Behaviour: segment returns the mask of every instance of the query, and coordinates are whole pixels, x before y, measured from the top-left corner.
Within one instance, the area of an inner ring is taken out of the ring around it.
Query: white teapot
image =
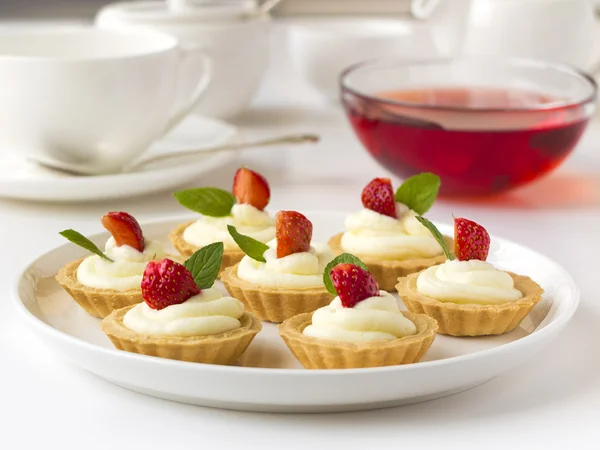
[[[592,0],[412,0],[411,10],[414,17],[430,23],[432,36],[441,54],[495,55],[512,56],[555,61],[570,64],[584,70],[590,67],[595,38],[595,22],[594,5]]]

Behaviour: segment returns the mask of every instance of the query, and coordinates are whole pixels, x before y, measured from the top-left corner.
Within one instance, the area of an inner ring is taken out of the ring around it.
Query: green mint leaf
[[[173,194],[177,201],[183,206],[191,210],[207,216],[218,217],[228,216],[231,212],[232,208],[236,201],[234,195],[230,192],[214,187],[205,187],[178,191]]]
[[[220,271],[224,247],[223,242],[215,242],[204,247],[195,252],[190,258],[185,261],[184,265],[192,274],[195,282],[200,289],[206,289],[212,287]]]
[[[437,228],[432,222],[425,218],[417,215],[416,219],[424,226],[429,230],[435,239],[441,247],[447,259],[451,260],[455,259],[454,255],[450,251],[443,236]]]
[[[67,229],[60,232],[59,234],[64,237],[71,242],[95,254],[108,261],[114,262],[109,258],[91,241],[80,233],[76,231],[71,229]]]
[[[334,295],[337,295],[337,292],[335,288],[331,279],[330,274],[331,270],[336,266],[342,264],[353,264],[362,268],[363,269],[368,271],[368,269],[364,263],[360,259],[353,255],[348,253],[343,253],[335,258],[330,262],[326,266],[323,273],[323,281],[326,288],[328,292]]]
[[[441,182],[437,175],[430,173],[422,173],[407,179],[397,190],[395,194],[395,200],[406,205],[420,215],[425,214],[432,206],[438,194]]]
[[[246,255],[255,260],[261,262],[266,262],[264,257],[264,253],[269,247],[265,244],[248,236],[240,234],[234,226],[230,225],[227,226],[229,233],[240,248]]]

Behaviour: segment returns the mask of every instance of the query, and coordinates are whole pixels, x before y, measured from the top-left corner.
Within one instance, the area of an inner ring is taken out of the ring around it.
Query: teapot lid
[[[248,19],[257,13],[257,5],[255,0],[168,0],[166,1],[148,1],[122,2],[110,4],[101,9],[98,15],[109,16],[124,21],[138,23],[155,22],[216,22]]]

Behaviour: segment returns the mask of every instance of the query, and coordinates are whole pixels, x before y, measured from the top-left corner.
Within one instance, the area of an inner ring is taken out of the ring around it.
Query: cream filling
[[[430,233],[416,218],[417,214],[400,203],[396,203],[398,219],[383,215],[368,209],[364,209],[347,217],[346,222],[346,230],[341,239],[341,246],[344,251],[359,256],[366,256],[386,260],[405,260],[434,257],[443,254],[442,249]]]
[[[166,256],[162,244],[158,241],[146,241],[144,251],[140,252],[132,247],[125,245],[118,247],[111,236],[106,243],[104,254],[114,262],[109,261],[96,255],[89,256],[82,261],[77,270],[77,279],[82,285],[96,288],[123,291],[140,287],[143,273],[149,261],[162,259]]]
[[[487,304],[494,304],[510,302],[522,298],[523,294],[514,287],[514,280],[508,273],[498,270],[490,263],[478,260],[463,261],[453,260],[439,265],[430,267],[420,274],[417,279],[417,291],[438,301],[460,303]]]
[[[251,237],[262,242],[267,242],[275,238],[275,223],[273,218],[266,212],[247,204],[235,204],[232,209],[231,215],[223,217],[213,217],[201,215],[198,219],[184,230],[183,235],[183,239],[188,243],[197,247],[202,247],[215,242],[223,242],[225,249],[239,249],[239,247],[230,235],[227,229],[227,225],[233,225],[240,233]]]
[[[303,330],[304,335],[327,340],[351,342],[387,341],[416,334],[417,330],[415,324],[404,316],[400,310],[396,299],[390,294],[384,291],[380,291],[380,296],[368,298],[358,303],[352,308],[343,307],[340,298],[336,297],[330,304],[315,311],[312,317],[312,323]]]
[[[126,313],[123,319],[123,323],[128,329],[141,333],[156,336],[164,335],[169,336],[201,336],[219,334],[242,327],[239,318],[244,314],[244,306],[242,302],[229,296],[224,296],[216,287],[203,290],[197,295],[180,304],[169,306],[160,310],[151,309],[144,301],[135,306]]]
[[[256,261],[247,256],[243,258],[238,267],[238,277],[243,280],[259,286],[265,286],[279,288],[302,288],[323,286],[323,271],[325,267],[335,256],[327,244],[313,243],[309,251],[292,254],[281,258],[277,258],[276,251],[277,244],[274,240],[268,243],[269,249],[265,251],[264,256],[266,263]]]

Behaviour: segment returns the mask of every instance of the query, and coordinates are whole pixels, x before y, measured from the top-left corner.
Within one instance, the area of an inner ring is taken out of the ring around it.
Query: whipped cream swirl
[[[358,303],[352,308],[343,307],[340,298],[336,297],[330,304],[315,311],[312,317],[312,323],[303,330],[304,335],[322,339],[349,342],[365,342],[383,340],[391,340],[416,334],[417,330],[415,324],[404,316],[400,310],[396,299],[390,294],[384,291],[380,291],[380,296],[368,298]]]
[[[244,306],[242,302],[229,296],[225,296],[216,288],[203,289],[200,294],[192,297],[183,303],[169,306],[160,310],[151,309],[144,301],[130,309],[123,318],[123,324],[129,329],[137,332],[155,336],[163,335],[168,336],[201,336],[219,334],[242,327],[239,318],[244,314]]]
[[[198,247],[202,247],[214,242],[224,242],[224,249],[239,249],[239,247],[235,242],[228,232],[227,225],[233,225],[240,233],[251,237],[262,242],[267,242],[275,238],[275,223],[273,218],[266,212],[260,210],[249,204],[234,204],[230,216],[220,217],[213,217],[201,215],[200,218],[185,229],[183,235],[183,239],[190,244]]]
[[[323,286],[322,274],[325,267],[335,256],[328,245],[313,242],[309,251],[296,253],[277,259],[276,249],[277,245],[276,239],[268,242],[269,249],[265,251],[264,256],[266,263],[258,262],[245,255],[238,267],[238,277],[243,280],[261,286],[280,288],[306,288]]]
[[[364,209],[347,217],[345,224],[346,230],[341,239],[341,245],[344,251],[361,256],[367,256],[387,260],[403,260],[434,257],[443,254],[442,249],[430,233],[416,218],[417,214],[402,203],[396,203],[397,218],[387,216],[368,209]]]
[[[106,243],[104,252],[113,262],[104,259],[97,255],[89,256],[82,261],[77,270],[77,279],[83,286],[121,291],[140,288],[143,273],[149,261],[162,259],[166,256],[162,244],[158,241],[153,241],[146,240],[143,253],[127,245],[117,246],[113,237],[109,237]]]
[[[508,273],[498,270],[490,263],[478,260],[461,261],[457,260],[451,260],[439,265],[430,267],[420,274],[417,279],[417,290],[422,294],[443,302],[482,304],[493,304],[504,303],[517,300],[523,297],[522,293],[514,287],[514,280]]]

